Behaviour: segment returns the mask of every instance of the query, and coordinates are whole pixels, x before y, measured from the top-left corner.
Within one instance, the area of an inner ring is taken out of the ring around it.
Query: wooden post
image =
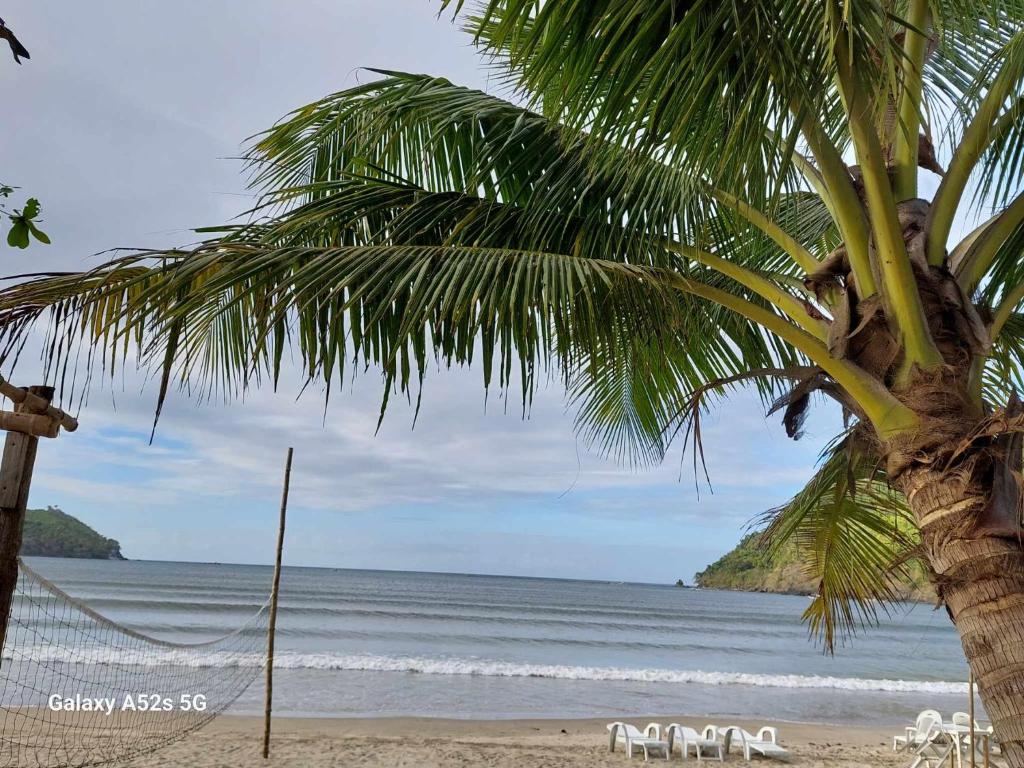
[[[293,452],[293,448],[289,447],[287,453],[282,494],[274,573],[270,600],[266,672],[264,732],[262,755],[265,760],[269,757],[269,746],[271,726],[272,698],[272,682],[274,655],[274,643],[284,537],[287,505]]]
[[[975,768],[976,764],[976,760],[975,756],[977,745],[977,738],[975,732],[975,682],[973,668],[969,675],[969,706],[968,711],[970,722],[971,735],[970,738],[970,758],[969,760],[970,768]]]
[[[7,434],[0,466],[0,651],[4,645],[11,607],[18,576],[17,558],[22,544],[23,526],[39,437],[25,433],[12,431]],[[34,386],[28,388],[28,392],[36,398],[28,397],[15,404],[15,413],[34,414],[46,413],[54,393],[53,387]]]

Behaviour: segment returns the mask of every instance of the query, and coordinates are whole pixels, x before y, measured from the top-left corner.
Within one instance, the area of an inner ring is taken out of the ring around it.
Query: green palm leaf
[[[790,502],[765,514],[763,521],[768,524],[762,539],[763,545],[775,552],[788,545],[796,546],[805,573],[817,582],[817,592],[803,615],[812,634],[819,638],[830,653],[838,640],[856,632],[862,626],[874,624],[890,603],[898,599],[897,583],[909,579],[908,561],[914,556],[917,543],[915,522],[901,494],[889,488],[878,462],[855,430],[830,448],[815,476]]]

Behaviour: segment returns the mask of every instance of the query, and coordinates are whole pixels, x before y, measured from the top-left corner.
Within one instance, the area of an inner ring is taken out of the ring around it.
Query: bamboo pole
[[[265,698],[264,731],[262,754],[264,759],[268,759],[271,726],[274,644],[284,537],[285,532],[286,512],[290,482],[290,477],[293,454],[293,448],[289,447],[287,453],[282,494],[274,573],[270,602],[268,629]]]
[[[0,651],[4,644],[14,592],[16,588],[19,570],[17,560],[22,542],[23,526],[39,437],[24,432],[12,431],[7,433],[0,465]],[[35,386],[27,390],[17,389],[27,396],[16,402],[15,411],[20,417],[45,412],[53,395],[53,387]]]
[[[66,431],[73,432],[78,428],[78,420],[61,410],[51,405],[53,395],[52,388],[31,387],[27,389],[15,386],[0,375],[0,394],[8,398],[16,405],[24,405],[23,411],[30,413],[42,414],[57,421]],[[48,394],[40,394],[39,389],[50,390]]]
[[[0,430],[24,433],[36,437],[42,437],[53,438],[57,437],[59,430],[59,422],[44,414],[33,414],[21,412],[12,412],[0,410]]]
[[[969,674],[969,707],[968,711],[970,723],[969,726],[971,730],[970,743],[970,768],[976,768],[976,759],[975,755],[976,751],[975,718],[975,682],[973,668]]]

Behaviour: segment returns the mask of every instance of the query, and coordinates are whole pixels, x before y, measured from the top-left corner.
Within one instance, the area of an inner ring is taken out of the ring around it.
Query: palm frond
[[[978,286],[975,297],[977,302],[983,306],[994,308],[1007,296],[1024,282],[1024,266],[1020,257],[1024,243],[1024,225],[1020,225],[1005,239],[996,252],[982,283]]]
[[[258,211],[271,211],[269,220],[240,230],[239,237],[290,245],[397,244],[533,249],[670,268],[761,304],[763,300],[718,273],[687,262],[664,244],[682,226],[675,206],[651,205],[667,190],[669,199],[682,199],[690,177],[662,164],[631,155],[625,163],[621,148],[592,148],[576,133],[501,99],[423,76],[391,72],[384,80],[332,96],[294,115],[257,141],[252,155],[258,185],[274,189]],[[730,312],[708,311],[702,333],[687,337],[697,346],[687,349],[675,338],[661,338],[654,350],[645,338],[619,349],[593,349],[584,366],[568,372],[579,431],[593,446],[632,462],[646,464],[663,456],[665,428],[675,418],[679,391],[695,390],[702,382],[733,374],[751,359],[764,366],[795,364],[793,350]],[[799,271],[776,245],[725,209],[706,221],[708,236],[734,261],[799,294]],[[827,209],[816,195],[802,192],[781,196],[776,207],[780,220],[804,246],[823,253],[835,246],[835,230]],[[642,168],[646,186],[634,186],[618,172],[623,165]],[[766,402],[778,392],[765,387]]]
[[[398,183],[437,193],[457,193],[515,207],[521,231],[550,235],[553,216],[578,222],[578,231],[617,232],[619,240],[581,241],[578,247],[594,247],[593,255],[607,255],[607,245],[618,251],[628,239],[646,246],[664,239],[683,240],[698,246],[707,241],[720,250],[728,247],[728,240],[717,240],[704,226],[717,207],[708,192],[708,181],[697,167],[683,167],[581,132],[494,96],[422,75],[387,72],[381,80],[335,94],[302,109],[256,140],[250,153],[255,188],[270,192],[269,206],[311,201],[334,193],[326,184],[356,177]],[[770,216],[794,197],[775,197],[764,206]],[[478,221],[477,231],[492,221],[488,218]]]
[[[996,407],[1005,407],[1014,397],[1024,393],[1024,315],[1018,312],[1010,314],[1001,331],[994,341],[982,375],[982,392],[985,402]]]
[[[1021,180],[1024,175],[1024,58],[1024,29],[1018,31],[995,53],[978,74],[974,86],[975,93],[985,93],[997,78],[1008,82],[1006,89],[1010,95],[995,113],[993,122],[992,139],[984,149],[974,175],[975,182],[974,205],[999,207],[1004,205],[1024,189]]]
[[[381,367],[388,391],[392,383],[404,392],[417,383],[433,358],[449,365],[480,362],[486,387],[495,380],[504,388],[518,376],[526,400],[541,378],[554,367],[576,379],[585,371],[609,370],[638,340],[687,360],[686,376],[699,380],[703,370],[720,371],[727,360],[739,366],[740,356],[720,357],[731,344],[769,360],[786,346],[747,321],[734,322],[716,305],[671,289],[654,268],[556,253],[466,246],[406,245],[357,245],[326,247],[274,246],[220,240],[188,252],[132,254],[84,275],[43,276],[0,291],[0,341],[13,350],[35,320],[49,319],[50,362],[59,368],[75,358],[79,343],[98,350],[101,358],[89,361],[111,371],[137,357],[145,367],[162,372],[175,365],[174,379],[209,392],[237,393],[264,375],[277,381],[285,348],[296,345],[306,377],[329,388],[335,377],[343,377],[353,360]]]
[[[776,551],[788,545],[797,547],[805,572],[817,581],[817,592],[804,614],[812,635],[818,638],[829,652],[861,627],[875,623],[888,604],[897,599],[897,580],[908,577],[907,563],[916,545],[914,521],[901,495],[887,486],[877,458],[859,440],[855,429],[830,447],[814,477],[790,502],[765,514],[764,521],[769,523],[764,535],[765,545]]]
[[[467,22],[479,43],[507,68],[508,78],[529,99],[566,124],[622,146],[637,147],[688,164],[730,191],[747,190],[757,195],[785,184],[797,131],[790,115],[794,101],[817,115],[829,112],[824,103],[835,100],[836,93],[820,86],[828,81],[830,47],[826,39],[824,10],[820,4],[757,2],[736,5],[663,2],[624,3],[608,0],[587,4],[585,11],[575,4],[538,4],[521,0],[493,0],[476,5]],[[770,135],[763,132],[766,123],[780,129]],[[750,202],[760,207],[760,197]]]

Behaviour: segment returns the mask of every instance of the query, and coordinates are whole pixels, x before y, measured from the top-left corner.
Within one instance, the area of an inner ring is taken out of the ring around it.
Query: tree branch
[[[1024,193],[1021,193],[1002,211],[975,230],[956,248],[951,256],[951,268],[962,288],[969,296],[990,268],[1000,248],[1024,221]]]
[[[715,200],[741,216],[771,238],[779,247],[783,249],[802,270],[806,273],[814,272],[820,265],[817,259],[802,245],[762,212],[754,208],[734,195],[718,189],[711,189],[710,193]]]
[[[814,119],[804,115],[801,130],[807,144],[818,163],[820,176],[827,190],[834,216],[844,242],[861,297],[866,298],[877,292],[877,286],[870,265],[869,232],[863,208],[855,190],[848,170],[838,150]]]
[[[824,342],[827,338],[827,327],[823,321],[812,316],[801,302],[779,286],[769,280],[746,268],[715,255],[693,247],[677,243],[666,243],[665,247],[669,250],[689,258],[739,282],[790,316],[798,325],[817,339]]]
[[[895,169],[894,190],[896,200],[901,201],[917,197],[918,176],[918,152],[921,115],[921,101],[923,89],[923,73],[928,39],[926,29],[929,17],[929,0],[911,0],[906,21],[903,67],[903,86],[899,104],[898,123],[895,127],[894,150]]]
[[[957,211],[970,176],[982,155],[989,146],[1008,130],[1024,109],[1024,97],[1020,97],[999,117],[1000,109],[1019,82],[1001,70],[994,80],[973,119],[967,127],[952,157],[946,172],[933,199],[926,226],[928,237],[928,263],[938,266],[944,262],[948,237]]]
[[[674,273],[663,273],[668,284],[684,292],[704,298],[743,316],[792,345],[814,362],[833,378],[864,411],[880,436],[884,439],[915,428],[920,424],[917,415],[889,392],[881,382],[853,363],[832,357],[826,345],[801,329],[765,308],[716,288],[689,279]]]
[[[879,138],[874,126],[868,98],[851,63],[847,39],[840,32],[835,40],[837,67],[856,155],[862,174],[879,269],[883,282],[883,297],[890,318],[897,324],[904,345],[904,370],[909,371],[915,364],[924,367],[941,365],[943,360],[931,337],[917,285],[905,244]]]

